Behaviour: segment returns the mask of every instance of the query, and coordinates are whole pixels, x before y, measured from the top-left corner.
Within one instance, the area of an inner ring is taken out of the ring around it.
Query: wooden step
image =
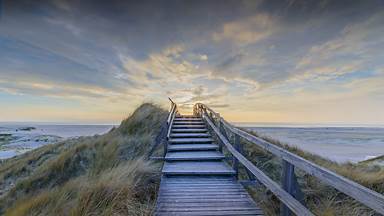
[[[170,143],[175,144],[184,143],[188,144],[201,143],[212,143],[214,140],[211,138],[171,138],[169,141]]]
[[[170,184],[174,185],[176,183],[185,185],[196,184],[200,183],[203,184],[213,183],[216,184],[232,184],[237,182],[233,179],[233,178],[225,176],[179,176],[175,177],[163,178],[162,184]]]
[[[204,122],[200,121],[192,121],[188,122],[184,121],[176,121],[172,123],[174,124],[172,125],[205,125]]]
[[[219,148],[218,145],[214,144],[177,144],[175,145],[168,145],[168,151],[197,151],[212,150],[216,150]]]
[[[190,115],[181,115],[177,117],[184,118],[202,118],[200,116]]]
[[[175,118],[174,121],[202,121],[202,118]]]
[[[193,161],[184,161],[172,162],[166,161],[164,164],[163,168],[162,173],[166,175],[234,175],[235,171],[230,167],[226,164],[220,161],[216,162],[209,162],[203,161],[205,162],[197,161],[199,162]]]
[[[210,137],[210,134],[206,133],[171,133],[170,137],[171,136],[173,138],[200,138],[198,137],[203,138],[201,137],[205,138]]]
[[[168,152],[165,157],[165,160],[168,161],[196,161],[219,160],[224,159],[225,157],[223,154],[217,151],[203,151],[199,152],[193,151],[188,151],[184,152]]]
[[[256,210],[251,209],[233,210],[222,210],[216,209],[212,210],[204,209],[194,209],[192,212],[192,209],[187,209],[184,211],[178,210],[180,211],[173,211],[169,209],[156,212],[155,215],[158,216],[203,216],[201,215],[208,216],[246,216],[244,215],[250,216],[248,215],[256,216],[263,215],[263,211],[259,208],[254,209]]]
[[[207,131],[207,129],[205,128],[192,128],[188,129],[172,129],[171,132],[174,133],[206,133]]]
[[[172,129],[194,129],[201,128],[199,129],[204,129],[207,127],[204,125],[172,125]]]

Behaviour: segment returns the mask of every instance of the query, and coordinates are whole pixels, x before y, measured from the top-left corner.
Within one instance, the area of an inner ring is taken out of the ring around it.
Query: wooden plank
[[[186,143],[190,144],[195,143],[212,143],[214,140],[211,138],[172,138],[168,141],[173,144],[180,143]]]
[[[254,165],[234,148],[229,142],[221,133],[207,116],[204,113],[203,117],[211,128],[212,128],[218,137],[226,147],[231,154],[238,159],[239,162],[244,165],[247,169],[253,173],[255,177],[273,193],[290,209],[297,215],[313,215],[311,212],[291,195],[284,190],[275,182]]]
[[[342,192],[350,196],[369,207],[382,214],[384,214],[384,195],[369,189],[355,182],[348,179],[314,163],[309,161],[286,150],[268,142],[260,138],[254,136],[248,133],[237,128],[231,126],[230,124],[223,120],[223,123],[227,125],[228,129],[242,137],[247,140],[255,144],[269,152],[283,159],[292,164],[298,168],[316,177],[327,184],[332,186]]]
[[[204,122],[202,121],[174,121],[174,124],[177,125],[204,125]]]
[[[174,125],[173,124],[172,129],[196,129],[198,128],[205,129],[205,125]]]
[[[173,121],[175,117],[176,113],[175,109],[174,112],[173,112],[171,117],[170,120],[168,128],[167,137],[168,140],[170,137],[171,130],[173,125]]]
[[[225,158],[225,157],[223,154],[216,151],[203,151],[199,152],[193,151],[188,151],[184,152],[168,152],[165,157],[165,160],[169,161],[190,160],[217,160]]]
[[[200,194],[200,193],[205,194],[229,194],[236,193],[240,194],[242,193],[246,193],[245,189],[239,188],[228,188],[220,190],[216,190],[219,188],[204,189],[194,188],[182,189],[184,188],[173,188],[167,187],[158,191],[162,193],[162,195],[175,193],[179,193],[180,195],[185,194],[201,195]],[[198,194],[195,193],[199,192],[198,193]]]
[[[249,193],[245,192],[219,192],[215,193],[207,192],[205,193],[201,192],[200,194],[192,193],[176,193],[178,192],[171,193],[167,193],[163,192],[161,195],[161,197],[171,197],[176,199],[179,198],[207,198],[212,197],[210,198],[217,197],[227,196],[238,197],[247,197]]]
[[[199,117],[191,118],[178,117],[174,119],[176,120],[174,121],[202,121],[202,118]]]
[[[192,150],[190,151],[208,150],[216,150],[218,149],[218,145],[214,144],[177,144],[175,145],[168,145],[168,151],[185,151]]]
[[[170,175],[231,175],[235,174],[234,170],[227,165],[222,162],[189,162],[183,161],[181,162],[165,162],[162,170],[163,174]]]
[[[186,128],[184,129],[172,129],[172,133],[206,133],[207,131],[207,129],[205,128]]]
[[[197,187],[176,187],[168,186],[164,189],[159,190],[159,192],[213,192],[217,191],[234,192],[245,192],[245,190],[243,188],[239,187],[235,187],[229,188],[231,187],[224,188],[220,187],[204,188],[204,189]]]
[[[215,203],[230,202],[234,203],[249,202],[254,202],[247,197],[243,197],[227,198],[223,197],[207,198],[192,198],[180,199],[176,199],[171,197],[169,198],[163,197],[159,197],[158,203],[165,203],[169,204],[178,203],[182,204],[204,203]]]
[[[185,203],[174,202],[172,203],[160,203],[160,207],[162,205],[173,208],[181,208],[186,206],[191,207],[214,207],[212,206],[219,207],[227,207],[234,206],[247,207],[252,205],[249,201],[235,202],[230,201],[222,202],[224,201],[220,201],[216,202],[203,202]]]
[[[206,138],[211,136],[207,133],[171,133],[170,137],[171,136],[173,138],[200,138],[202,137]]]
[[[185,207],[181,208],[175,207],[171,207],[165,206],[166,207],[159,206],[161,207],[157,210],[160,212],[164,211],[179,212],[184,212],[203,211],[226,211],[230,210],[234,211],[247,210],[260,210],[260,209],[250,205],[246,205],[248,206],[228,206],[230,207],[225,206],[221,206],[195,207]]]
[[[194,120],[186,119],[184,115],[182,118],[175,116],[171,119],[171,128],[168,141],[169,143],[162,172],[163,174],[158,195],[157,206],[155,215],[262,215],[262,212],[249,195],[242,185],[235,181],[233,177],[235,171],[227,164],[222,160],[225,158],[223,154],[217,151],[218,145],[211,143],[214,141],[207,132],[206,126],[202,119]]]
[[[167,119],[167,124],[170,124],[170,122],[174,112],[175,112],[176,106],[175,104],[172,104],[172,106]]]
[[[254,210],[250,211],[213,211],[207,212],[209,211],[201,212],[196,211],[194,212],[159,212],[154,215],[161,216],[176,216],[174,215],[181,216],[203,216],[201,215],[208,216],[225,216],[229,215],[233,216],[248,215],[255,215],[253,216],[259,215],[263,215],[261,211],[259,210]]]

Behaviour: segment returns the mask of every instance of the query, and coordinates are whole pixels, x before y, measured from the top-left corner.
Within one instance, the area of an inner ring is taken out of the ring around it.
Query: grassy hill
[[[0,165],[0,215],[16,216],[35,215],[151,215],[154,206],[159,180],[159,164],[151,163],[144,159],[167,117],[166,111],[152,104],[143,104],[128,118],[122,122],[120,126],[101,136],[85,137],[63,141],[57,144],[48,145],[11,159],[7,160]],[[317,215],[374,215],[374,212],[338,191],[322,183],[314,177],[297,170],[299,184],[305,195],[305,201],[309,209]],[[291,147],[269,137],[262,137],[270,142],[340,174],[380,193],[384,193],[384,166],[376,161],[382,162],[382,157],[357,164],[340,164],[303,151],[297,148]],[[245,156],[276,182],[280,182],[281,170],[281,160],[262,150],[253,144],[243,141]],[[280,204],[277,198],[263,186],[249,186],[248,189],[267,215],[279,215]],[[240,170],[240,177],[245,178],[245,170]],[[252,132],[255,136],[261,136]]]
[[[364,206],[351,198],[331,187],[323,183],[316,178],[300,170],[296,170],[296,173],[300,187],[305,194],[304,199],[307,206],[311,211],[317,215],[329,216],[344,215],[349,216],[376,215],[375,212]],[[338,163],[304,151],[298,148],[289,146],[281,142],[270,137],[262,136],[252,131],[246,131],[252,134],[270,142],[319,165],[327,168],[347,178],[357,182],[362,185],[380,193],[384,194],[384,166],[373,162],[381,159],[379,158],[373,159],[364,163],[352,164],[354,163]],[[277,182],[281,182],[282,161],[271,154],[259,148],[254,144],[243,141],[245,156],[270,177]],[[267,215],[279,215],[279,211],[280,203],[276,197],[262,186],[258,187],[249,187],[248,189],[256,200],[261,206]],[[245,178],[245,173],[243,170],[242,177]]]
[[[166,111],[152,104],[143,104],[128,118],[122,122],[120,126],[101,136],[85,137],[63,141],[57,144],[48,145],[11,159],[7,160],[0,165],[0,214],[11,216],[36,215],[150,215],[155,201],[159,178],[157,174],[157,166],[145,160],[145,156],[160,130],[162,124],[166,119],[167,115]]]

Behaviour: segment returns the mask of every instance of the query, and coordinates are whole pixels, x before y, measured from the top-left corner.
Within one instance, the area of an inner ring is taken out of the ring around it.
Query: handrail
[[[262,139],[252,135],[231,125],[231,124],[227,122],[217,113],[205,105],[198,102],[195,106],[195,112],[203,116],[207,110],[212,114],[214,118],[218,119],[218,122],[233,133],[258,146],[278,157],[308,173],[318,178],[329,185],[357,200],[374,210],[384,215],[384,195],[369,189],[357,183],[335,173],[327,169],[307,160],[284,149]],[[236,158],[248,169],[248,168],[240,158]],[[282,200],[281,201],[283,202],[293,211],[289,205]],[[274,192],[269,186],[271,185],[265,185],[273,192]],[[256,178],[260,178],[260,176],[255,176]],[[254,174],[252,170],[249,170]],[[259,179],[263,184],[263,181]],[[276,196],[280,197],[274,193]],[[228,147],[228,146],[224,143]]]
[[[175,103],[174,105],[173,103],[169,114],[167,120],[167,124],[169,124],[173,114],[174,110],[176,107]]]
[[[219,130],[212,122],[207,116],[206,114],[203,114],[203,118],[207,121],[208,125],[211,127],[219,138],[227,148],[230,153],[239,160],[239,162],[243,164],[253,175],[279,198],[283,202],[297,215],[313,215],[309,210],[298,201],[290,194],[284,190],[275,182],[254,165],[233,147],[228,140],[223,136]]]
[[[172,98],[167,98],[170,100],[171,104],[171,108],[168,115],[167,120],[165,123],[167,125],[163,125],[160,132],[156,138],[155,140],[155,144],[153,145],[152,146],[148,154],[148,158],[152,159],[153,160],[157,160],[164,159],[164,157],[167,151],[167,147],[168,143],[166,142],[160,141],[162,142],[159,141],[160,137],[165,137],[167,142],[169,139],[170,133],[170,132],[173,121],[174,118],[177,112],[177,105],[170,99]],[[164,147],[163,157],[152,157],[153,152],[155,151],[159,144],[161,144],[162,143]]]
[[[176,103],[173,102],[171,98],[168,98],[172,104],[172,105],[168,118],[167,122],[168,126],[167,137],[167,141],[170,137],[171,129],[173,122],[174,119],[177,112],[178,112]]]
[[[176,113],[177,112],[173,112],[170,123],[169,122],[167,136],[167,140],[169,140],[171,131],[171,126],[172,128],[173,123]]]

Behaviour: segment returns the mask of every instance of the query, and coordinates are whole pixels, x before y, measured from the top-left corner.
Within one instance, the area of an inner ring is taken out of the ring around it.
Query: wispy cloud
[[[383,70],[384,26],[383,5],[378,1],[354,1],[347,5],[336,1],[224,1],[220,3],[213,1],[180,2],[158,1],[142,4],[129,1],[82,1],[62,0],[33,2],[21,0],[5,1],[5,11],[0,27],[0,93],[8,97],[39,97],[78,103],[90,109],[99,102],[98,108],[111,115],[111,111],[120,112],[119,105],[129,109],[143,101],[153,101],[165,104],[167,96],[172,96],[187,112],[195,102],[204,102],[227,114],[231,118],[236,119],[235,111],[252,116],[245,121],[272,120],[283,119],[291,122],[295,118],[316,121],[312,115],[316,111],[329,119],[334,116],[320,109],[328,106],[341,113],[336,101],[345,101],[344,108],[354,105],[360,100],[373,110],[378,106],[377,98],[382,98]]]

